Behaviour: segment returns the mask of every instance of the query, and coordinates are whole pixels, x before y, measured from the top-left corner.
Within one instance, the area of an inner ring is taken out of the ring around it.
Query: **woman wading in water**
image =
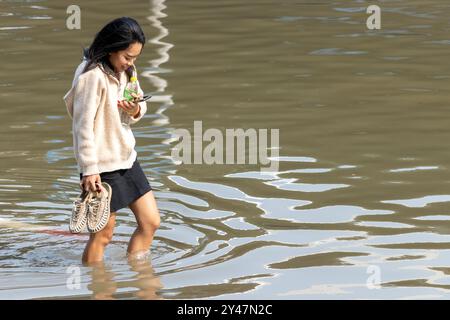
[[[151,187],[138,161],[135,149],[135,139],[130,127],[141,119],[147,111],[146,102],[124,101],[124,91],[128,82],[135,81],[139,89],[139,96],[143,94],[136,77],[135,61],[142,51],[145,41],[145,37],[138,23],[133,18],[123,17],[114,20],[104,26],[96,36],[89,48],[85,49],[82,63],[76,69],[72,87],[64,97],[69,115],[73,120],[73,134],[74,152],[80,175],[80,187],[85,193],[104,190],[100,182],[106,182],[112,187],[112,195],[110,205],[110,217],[105,227],[97,233],[91,233],[82,258],[83,263],[92,263],[102,261],[105,248],[112,239],[117,211],[128,206],[136,217],[137,227],[131,237],[127,251],[129,259],[145,256],[149,251],[154,235],[160,224],[160,216]]]

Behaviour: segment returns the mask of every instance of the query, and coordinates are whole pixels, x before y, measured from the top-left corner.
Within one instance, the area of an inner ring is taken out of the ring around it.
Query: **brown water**
[[[448,94],[450,71],[446,62],[450,53],[450,4],[443,0],[418,1],[402,0],[381,2],[382,30],[367,31],[365,10],[373,1],[218,0],[214,1],[76,1],[81,8],[81,30],[67,30],[65,23],[67,6],[73,2],[65,1],[0,1],[0,103],[0,161],[0,297],[21,299],[40,298],[123,298],[324,299],[368,299],[449,298],[450,281],[450,224],[447,207],[450,200]],[[89,44],[97,30],[111,19],[125,14],[140,20],[149,41],[137,63],[144,91],[154,93],[147,115],[133,127],[140,162],[154,190],[163,221],[153,243],[151,259],[138,265],[127,264],[125,254],[128,240],[136,224],[130,209],[120,211],[113,243],[107,248],[104,267],[90,268],[80,266],[80,257],[88,236],[58,235],[57,231],[66,231],[73,198],[78,195],[78,174],[72,150],[71,123],[62,100],[80,60],[82,47]],[[177,165],[171,156],[175,128],[192,129],[196,120],[203,121],[203,128],[264,128],[280,130],[279,171],[261,174],[259,165]],[[68,288],[72,268],[80,271],[80,289]]]

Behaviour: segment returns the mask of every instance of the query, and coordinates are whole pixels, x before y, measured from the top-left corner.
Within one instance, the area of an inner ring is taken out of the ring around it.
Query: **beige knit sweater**
[[[123,94],[128,78],[125,72],[120,72],[120,81],[112,74],[111,70],[100,64],[82,74],[81,73],[88,61],[84,60],[76,69],[72,87],[63,98],[66,105],[68,114],[72,118],[73,146],[79,172],[84,176],[131,168],[137,156],[134,146],[136,142],[130,126],[140,120],[147,111],[146,102],[140,102],[140,113],[135,119],[117,106],[118,100],[123,100]],[[139,85],[139,92],[143,93]]]

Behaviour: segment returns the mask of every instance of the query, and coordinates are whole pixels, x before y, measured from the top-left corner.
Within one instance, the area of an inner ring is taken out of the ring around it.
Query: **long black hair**
[[[84,49],[83,55],[88,61],[83,71],[84,72],[88,71],[90,67],[100,62],[109,64],[109,53],[115,52],[126,49],[131,44],[137,42],[141,43],[143,47],[146,41],[145,36],[138,22],[132,18],[128,17],[122,17],[114,20],[105,25],[96,35],[92,43],[89,47]]]

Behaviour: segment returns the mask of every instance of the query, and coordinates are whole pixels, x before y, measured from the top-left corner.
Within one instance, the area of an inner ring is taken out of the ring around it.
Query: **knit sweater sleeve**
[[[129,120],[128,122],[129,124],[133,124],[137,122],[141,119],[142,119],[145,114],[147,110],[147,106],[145,101],[139,103],[140,107],[140,111],[139,115],[135,118],[133,116],[129,116]],[[139,80],[138,83],[138,88],[139,94],[143,96],[144,94],[139,84]]]
[[[73,117],[73,130],[74,138],[77,142],[77,150],[73,150],[77,153],[77,159],[84,176],[96,174],[99,174],[98,163],[98,158],[96,153],[96,149],[94,131],[94,121],[99,104],[103,88],[101,84],[101,80],[94,71],[88,71],[80,76],[76,85],[74,94]]]

